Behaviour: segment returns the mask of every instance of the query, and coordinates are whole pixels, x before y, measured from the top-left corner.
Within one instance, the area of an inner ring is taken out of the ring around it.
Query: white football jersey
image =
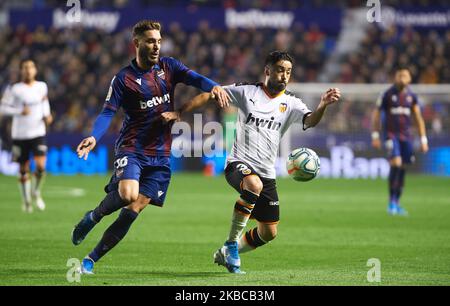
[[[311,112],[301,99],[297,97],[288,91],[284,91],[275,97],[271,97],[266,91],[262,83],[252,84],[241,83],[223,87],[230,97],[232,102],[238,109],[238,115],[236,127],[236,138],[231,151],[227,158],[227,164],[237,161],[242,161],[248,163],[262,177],[276,179],[275,165],[278,154],[279,146],[281,138],[292,123],[299,122],[303,122],[304,117]]]
[[[48,98],[48,88],[45,82],[35,81],[31,86],[22,82],[13,85],[7,88],[2,98],[0,112],[3,114],[13,116],[12,125],[12,139],[17,140],[25,140],[45,136],[46,132],[46,127],[43,118],[50,115],[50,108]],[[25,105],[30,109],[30,113],[25,116],[21,114]]]

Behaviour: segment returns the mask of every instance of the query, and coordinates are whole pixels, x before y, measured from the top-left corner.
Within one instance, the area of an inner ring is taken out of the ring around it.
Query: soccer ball
[[[320,160],[317,154],[312,150],[308,148],[299,148],[292,151],[289,155],[286,164],[287,169],[288,173],[294,180],[299,181],[309,181],[315,178],[318,174],[320,170]]]

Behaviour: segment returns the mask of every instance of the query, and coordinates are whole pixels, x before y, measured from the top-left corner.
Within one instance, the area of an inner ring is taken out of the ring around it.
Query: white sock
[[[26,179],[25,181],[21,181],[19,185],[23,201],[26,205],[30,205],[31,203],[31,183],[30,179]]]
[[[232,218],[232,222],[230,232],[228,237],[228,241],[234,241],[238,242],[241,235],[246,226],[249,219],[250,215],[244,215],[243,213],[239,212],[236,210],[234,210]]]
[[[245,236],[245,235],[246,234],[242,235],[239,241],[239,252],[240,254],[252,251],[257,249],[249,245]]]
[[[230,232],[228,237],[228,241],[233,241],[238,242],[241,235],[246,226],[249,219],[252,211],[255,205],[254,204],[250,204],[245,201],[240,197],[237,201],[233,212],[232,221]]]
[[[40,197],[41,193],[41,187],[43,184],[45,176],[43,171],[39,176],[36,172],[35,177],[35,181],[33,191],[33,195],[36,197]]]

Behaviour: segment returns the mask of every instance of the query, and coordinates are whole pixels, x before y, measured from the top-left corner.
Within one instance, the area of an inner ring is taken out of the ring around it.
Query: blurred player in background
[[[160,57],[161,43],[161,24],[153,21],[141,21],[133,28],[133,41],[136,51],[136,58],[113,78],[103,110],[94,124],[92,135],[81,142],[77,149],[79,157],[86,157],[107,130],[113,117],[120,107],[125,111],[125,119],[115,146],[115,171],[109,183],[105,188],[107,194],[103,201],[93,210],[88,212],[75,227],[72,234],[72,242],[76,245],[80,244],[92,228],[104,217],[122,208],[117,220],[106,230],[99,243],[82,262],[81,273],[92,274],[94,264],[122,240],[141,211],[150,204],[162,207],[166,196],[171,176],[171,172],[169,163],[172,137],[171,130],[173,120],[178,118],[174,110],[174,92],[176,84],[180,82],[213,94],[221,104],[227,105],[229,99],[225,91],[215,82],[189,69],[176,59],[168,57]]]
[[[389,189],[390,194],[388,208],[388,213],[392,215],[407,215],[407,211],[400,206],[400,198],[403,190],[405,178],[405,166],[414,162],[413,141],[411,132],[412,120],[412,115],[417,125],[420,138],[421,151],[425,154],[428,150],[428,143],[425,125],[421,112],[417,95],[413,93],[409,85],[411,82],[411,74],[409,70],[405,68],[400,68],[396,70],[394,84],[386,91],[381,95],[377,102],[377,107],[373,113],[373,121],[372,144],[374,148],[381,149],[381,129],[383,133],[382,137],[385,142],[385,146],[388,152],[390,162]]]
[[[50,109],[48,97],[48,88],[46,82],[36,81],[37,69],[33,60],[25,60],[20,63],[21,81],[7,88],[2,99],[0,110],[1,114],[12,116],[12,135],[13,145],[12,149],[13,161],[20,163],[20,189],[23,200],[23,211],[31,213],[33,210],[32,201],[40,211],[45,209],[45,204],[41,195],[41,189],[45,173],[47,148],[45,136],[46,134],[46,125],[50,125],[53,120]],[[33,156],[36,168],[34,175],[35,179],[33,184],[31,183],[30,170],[30,156],[31,152]]]
[[[224,246],[214,253],[214,262],[227,268],[230,273],[242,273],[240,269],[241,264],[239,254],[253,250],[266,244],[276,237],[279,220],[279,202],[276,184],[275,164],[281,138],[291,124],[298,122],[303,123],[303,130],[318,125],[328,105],[338,102],[341,92],[336,88],[332,88],[322,95],[320,103],[314,112],[310,111],[301,99],[286,90],[293,68],[293,59],[287,52],[274,51],[267,56],[265,64],[265,82],[250,84],[245,82],[223,87],[230,96],[232,102],[238,109],[238,116],[235,142],[228,158],[225,173],[227,181],[240,195],[235,204],[230,231]],[[211,97],[207,94],[202,94],[197,96],[180,110],[185,111],[205,104]],[[242,235],[250,217],[258,220],[258,226]]]

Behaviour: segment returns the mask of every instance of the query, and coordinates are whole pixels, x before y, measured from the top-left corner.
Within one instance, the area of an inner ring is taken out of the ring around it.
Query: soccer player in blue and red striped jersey
[[[382,94],[377,102],[377,107],[373,114],[373,121],[372,144],[374,148],[381,149],[380,131],[383,130],[383,137],[389,156],[390,163],[389,186],[390,199],[389,200],[388,213],[392,215],[407,215],[407,212],[400,205],[399,201],[404,186],[405,166],[414,162],[413,144],[411,130],[413,118],[416,122],[421,141],[421,151],[425,154],[428,150],[428,143],[425,125],[420,108],[417,95],[413,93],[409,85],[411,82],[411,74],[409,70],[404,68],[398,68],[395,74],[394,85]]]
[[[149,204],[163,206],[171,176],[169,161],[171,149],[171,129],[173,121],[179,117],[174,110],[174,92],[176,84],[181,83],[193,86],[211,94],[221,106],[227,106],[229,98],[225,91],[215,82],[189,69],[178,60],[168,57],[160,57],[161,35],[161,24],[153,21],[141,21],[133,28],[133,40],[137,55],[130,65],[122,69],[113,79],[103,109],[94,124],[92,135],[81,142],[77,149],[78,156],[86,159],[89,153],[107,130],[114,115],[119,108],[123,109],[125,117],[115,148],[115,170],[109,183],[105,188],[107,194],[103,201],[93,210],[88,212],[75,227],[72,234],[72,242],[76,245],[80,244],[92,228],[104,217],[122,208],[117,220],[106,230],[99,243],[82,262],[81,273],[92,274],[94,264],[123,239],[138,214]]]

